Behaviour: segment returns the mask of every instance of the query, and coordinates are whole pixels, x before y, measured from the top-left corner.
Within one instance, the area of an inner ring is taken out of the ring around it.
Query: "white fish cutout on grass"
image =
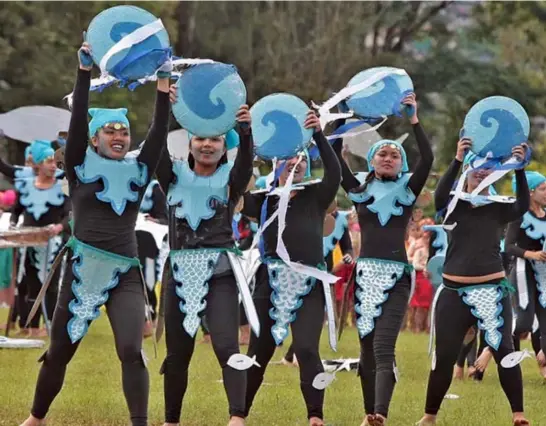
[[[444,397],[444,399],[453,400],[459,399],[460,397],[459,395],[453,394],[446,394]]]
[[[398,367],[393,362],[393,371],[396,384],[397,383],[398,383],[400,379],[400,375]]]
[[[37,348],[41,348],[45,346],[45,342],[41,340],[8,338],[6,337],[0,336],[0,348],[5,349],[22,349]]]
[[[247,370],[253,366],[262,367],[256,361],[256,355],[251,358],[246,355],[238,353],[240,354],[232,354],[228,360],[227,365],[237,370],[242,371]]]
[[[533,356],[526,348],[522,351],[512,352],[504,357],[501,361],[501,366],[504,368],[512,368],[520,364],[524,359],[529,358],[533,358]]]
[[[331,384],[335,379],[335,373],[322,372],[322,373],[317,374],[313,380],[312,385],[315,389],[319,390],[323,390]]]

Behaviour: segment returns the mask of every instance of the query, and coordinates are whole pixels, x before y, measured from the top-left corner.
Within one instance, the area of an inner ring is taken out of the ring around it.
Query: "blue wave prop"
[[[414,90],[412,81],[408,75],[391,74],[365,89],[348,98],[345,102],[348,108],[354,111],[358,116],[363,117],[376,118],[394,115],[401,116],[403,107],[401,103],[403,98]],[[348,87],[361,83],[377,73],[397,69],[389,67],[376,67],[361,72],[354,76],[348,83]],[[411,115],[411,109],[406,112]]]
[[[88,28],[86,40],[91,46],[93,60],[98,66],[108,50],[126,35],[145,25],[149,24],[157,20],[155,16],[143,9],[133,6],[116,6],[99,13],[91,22]],[[162,65],[170,53],[170,43],[167,31],[163,29],[145,40],[112,56],[106,64],[106,71],[110,74],[123,81],[134,81],[154,74],[158,67]]]
[[[527,141],[530,130],[530,121],[525,109],[516,101],[510,98],[499,96],[493,96],[481,100],[472,107],[465,118],[461,136],[470,138],[472,142],[472,152],[484,158],[490,152],[493,158],[506,158],[511,156],[512,148]]]
[[[294,95],[283,93],[277,93],[265,97],[256,102],[251,109],[251,114],[253,118],[252,129],[256,155],[267,160],[275,159],[285,159],[293,157],[309,145],[313,134],[313,129],[307,129],[303,127],[309,108],[303,101]]]
[[[178,100],[173,106],[173,114],[180,125],[191,133],[203,137],[211,137],[225,134],[236,125],[236,114],[238,110],[246,101],[247,92],[244,83],[239,75],[235,66],[221,63],[213,63],[194,66],[183,73],[178,82]]]

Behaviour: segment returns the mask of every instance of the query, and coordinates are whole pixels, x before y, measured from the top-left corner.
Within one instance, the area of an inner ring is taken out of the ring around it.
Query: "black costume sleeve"
[[[341,171],[341,185],[347,193],[356,188],[360,186],[359,180],[355,177],[353,173],[343,158],[342,154],[343,142],[343,138],[338,138],[333,142],[332,147],[336,155],[340,165]],[[346,119],[338,119],[334,124],[334,130],[336,130],[340,127],[345,124]]]
[[[71,215],[70,216],[71,210],[71,205],[70,198],[66,197],[65,196],[65,201],[63,207],[63,214],[61,222],[60,222],[63,226],[63,232],[69,234],[71,233],[71,229],[69,223]]]
[[[524,169],[515,170],[516,184],[516,202],[512,204],[504,204],[500,205],[501,209],[501,216],[504,223],[508,223],[516,220],[520,218],[529,210],[530,202],[530,195]]]
[[[17,226],[19,219],[20,215],[24,212],[24,208],[20,202],[19,196],[16,202],[13,206],[11,210],[10,221],[10,225],[15,226]]]
[[[155,173],[157,177],[159,183],[164,194],[167,194],[169,186],[173,181],[175,176],[172,169],[173,165],[167,146],[164,146],[162,151],[158,165]]]
[[[148,171],[148,182],[150,181],[155,172],[163,152],[165,150],[168,156],[166,145],[169,123],[170,104],[169,93],[158,91],[156,93],[156,100],[153,121],[146,137],[145,142],[137,158],[138,161],[146,164]]]
[[[420,123],[415,123],[413,128],[420,154],[420,159],[413,169],[413,174],[409,180],[408,186],[416,197],[421,193],[421,192],[428,178],[433,163],[434,157],[430,143]]]
[[[232,202],[237,202],[244,193],[252,176],[253,162],[253,145],[250,127],[244,128],[238,125],[238,131],[240,138],[240,144],[234,164],[233,168],[231,170],[229,180],[229,197]]]
[[[15,176],[15,172],[17,169],[17,167],[15,167],[7,163],[2,159],[0,157],[0,173],[1,173],[7,177],[13,179]]]
[[[314,138],[321,157],[324,169],[324,174],[321,182],[317,185],[318,199],[319,204],[325,211],[329,207],[336,195],[341,181],[341,171],[338,159],[333,149],[325,137],[322,131],[314,132]]]
[[[92,72],[78,69],[77,78],[74,90],[73,97],[72,111],[65,151],[65,163],[66,175],[69,182],[76,181],[75,167],[82,164],[84,160],[89,141],[87,116],[88,112],[89,93],[91,77]]]
[[[343,234],[339,242],[340,249],[343,255],[349,254],[352,258],[353,256],[353,249],[349,231],[350,230],[346,229]]]
[[[454,159],[451,163],[448,169],[439,181],[434,195],[435,203],[435,207],[437,211],[442,210],[447,207],[450,198],[450,194],[454,184],[457,176],[462,164],[458,159]]]
[[[262,205],[265,200],[265,193],[253,194],[249,192],[244,194],[244,205],[241,213],[247,217],[255,219],[259,222],[261,214],[261,209]]]
[[[520,219],[510,223],[507,229],[505,239],[505,253],[508,255],[524,258],[524,254],[526,250],[522,248],[517,246],[517,238],[519,234],[522,220]]]
[[[153,206],[149,214],[153,218],[157,220],[162,224],[167,224],[168,220],[167,213],[166,197],[160,186],[161,185],[154,185],[152,192],[152,196]]]

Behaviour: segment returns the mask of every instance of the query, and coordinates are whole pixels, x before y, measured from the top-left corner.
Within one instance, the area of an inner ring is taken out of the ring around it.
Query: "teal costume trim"
[[[323,238],[323,257],[327,257],[334,249],[337,241],[339,241],[348,227],[348,213],[338,212],[338,213],[335,219],[335,225],[334,229],[331,234]]]
[[[531,265],[533,269],[536,281],[537,289],[539,293],[538,298],[540,305],[544,308],[546,308],[546,262],[534,261],[530,261]]]
[[[520,226],[521,229],[525,230],[526,235],[531,239],[540,241],[544,243],[546,236],[546,220],[541,220],[532,215],[530,212],[526,212],[523,216],[521,225]]]
[[[47,246],[43,247],[34,247],[28,252],[31,253],[31,264],[36,269],[38,278],[43,285],[46,281],[47,277],[51,270],[54,261],[62,246],[62,236],[55,236],[50,239]]]
[[[129,122],[126,116],[127,112],[126,108],[113,109],[99,108],[91,108],[87,111],[92,118],[88,125],[89,129],[89,137],[94,137],[98,130],[108,123],[119,123],[124,124],[128,128],[130,127]]]
[[[273,291],[271,295],[271,301],[274,307],[269,311],[269,315],[275,322],[271,329],[272,335],[277,345],[283,342],[289,333],[288,327],[296,318],[296,311],[302,306],[303,302],[301,298],[310,292],[316,283],[316,279],[295,271],[288,266],[283,261],[276,259],[269,259],[266,261],[269,277],[269,284]]]
[[[405,173],[409,171],[407,160],[407,156],[402,144],[396,141],[384,139],[375,143],[369,150],[367,156],[367,161],[370,172],[374,170],[372,163],[373,158],[378,150],[384,146],[389,145],[394,145],[399,150],[402,160],[402,165],[401,172]]]
[[[75,297],[69,304],[69,309],[73,316],[66,325],[70,339],[74,343],[83,338],[88,329],[88,322],[100,317],[99,307],[105,304],[109,297],[109,291],[118,285],[120,275],[126,273],[131,267],[140,266],[138,258],[128,258],[96,248],[71,237],[67,244],[73,250],[73,269],[74,279],[72,283],[72,291]]]
[[[31,143],[30,148],[30,154],[34,163],[39,164],[43,162],[46,159],[54,156],[55,152],[51,145],[51,141],[41,140],[36,140]]]
[[[224,135],[223,135],[225,142],[227,151],[230,151],[231,149],[239,147],[240,143],[240,137],[238,133],[235,129],[231,129]],[[191,142],[191,140],[195,135],[189,132],[188,133],[188,138]]]
[[[152,210],[153,206],[154,206],[153,195],[153,191],[155,187],[155,186],[160,185],[158,181],[154,179],[149,184],[144,194],[142,201],[141,200],[140,211],[142,213],[147,213]]]
[[[525,171],[525,174],[528,185],[529,190],[532,191],[534,190],[543,183],[546,182],[546,177],[540,173],[535,171]],[[516,178],[514,173],[512,180],[512,191],[516,194]]]
[[[392,215],[399,216],[403,215],[403,206],[412,206],[416,199],[408,184],[410,178],[410,174],[403,174],[397,181],[382,181],[374,179],[368,184],[365,191],[358,193],[348,193],[348,197],[355,203],[362,203],[367,202],[370,198],[374,197],[374,202],[365,206],[372,212],[377,214],[381,226],[386,226]]]
[[[504,320],[501,315],[503,310],[502,300],[505,296],[505,292],[506,284],[500,283],[492,285],[478,285],[459,288],[457,290],[464,303],[471,307],[471,312],[478,320],[478,327],[485,332],[485,339],[488,344],[497,351],[502,340],[502,335],[499,329],[504,324]]]
[[[196,249],[194,250],[175,250],[171,251],[169,256],[172,270],[173,278],[178,284],[175,291],[180,300],[179,309],[185,315],[182,325],[184,329],[191,337],[195,337],[201,323],[200,314],[206,308],[207,302],[204,300],[208,293],[209,286],[208,283],[214,272],[216,265],[221,254],[226,249]]]
[[[147,165],[139,162],[135,158],[119,160],[112,160],[100,156],[92,149],[88,147],[83,164],[75,167],[75,171],[79,180],[85,184],[92,183],[101,180],[104,186],[104,190],[96,193],[97,200],[110,204],[115,213],[121,216],[125,209],[127,202],[134,202],[138,201],[139,193],[131,188],[131,183],[143,188],[146,184],[148,179]]]
[[[20,203],[25,209],[27,213],[32,215],[37,222],[42,215],[46,214],[49,210],[50,206],[62,206],[65,200],[65,196],[63,192],[62,187],[59,181],[56,181],[54,185],[47,189],[37,189],[33,179],[35,178],[28,178],[25,183],[18,188],[20,195]]]
[[[382,310],[381,305],[388,300],[389,294],[387,291],[394,287],[410,266],[403,263],[371,258],[358,258],[356,264],[356,269],[355,282],[357,286],[355,293],[355,310],[357,314],[356,326],[361,339],[373,331],[375,319],[381,316]]]
[[[176,177],[175,182],[170,184],[167,196],[167,201],[170,206],[176,207],[175,214],[178,219],[185,219],[193,230],[196,231],[202,220],[206,220],[211,218],[215,215],[216,211],[211,205],[212,198],[225,204],[228,200],[228,185],[230,173],[233,166],[232,162],[224,164],[217,169],[213,175],[209,176],[198,176],[191,169],[187,161],[175,161],[173,164],[173,171]]]

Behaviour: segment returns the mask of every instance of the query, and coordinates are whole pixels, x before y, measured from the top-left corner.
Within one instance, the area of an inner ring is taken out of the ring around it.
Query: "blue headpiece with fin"
[[[89,137],[94,137],[98,130],[107,124],[112,123],[119,123],[125,125],[128,129],[130,126],[129,121],[126,115],[128,111],[126,108],[111,109],[103,108],[90,108],[88,112],[92,118],[89,124]]]
[[[406,173],[404,172],[409,172],[409,169],[407,161],[407,156],[405,151],[403,147],[399,142],[386,139],[384,139],[377,142],[369,149],[367,157],[368,167],[370,172],[374,170],[374,168],[372,164],[372,160],[378,150],[384,146],[389,145],[394,145],[400,152],[402,160],[402,165],[401,172]]]
[[[240,142],[240,138],[238,132],[234,129],[229,130],[226,134],[222,136],[224,137],[226,146],[226,150],[228,151],[239,146]],[[188,137],[190,141],[194,136],[192,133],[188,132]]]
[[[540,173],[535,171],[525,171],[525,175],[528,183],[529,190],[533,191],[534,190],[543,183],[546,182],[546,177]],[[515,175],[512,178],[512,189],[515,194],[516,191],[516,180]]]
[[[266,176],[261,176],[256,180],[255,185],[257,189],[265,189],[266,187]]]
[[[55,152],[51,145],[51,141],[41,140],[36,140],[32,142],[29,148],[29,151],[35,164],[38,164],[42,162],[46,159],[50,157],[54,156]]]
[[[30,156],[31,156],[31,145],[28,145],[25,149],[24,153],[25,159],[25,161],[28,161]]]

